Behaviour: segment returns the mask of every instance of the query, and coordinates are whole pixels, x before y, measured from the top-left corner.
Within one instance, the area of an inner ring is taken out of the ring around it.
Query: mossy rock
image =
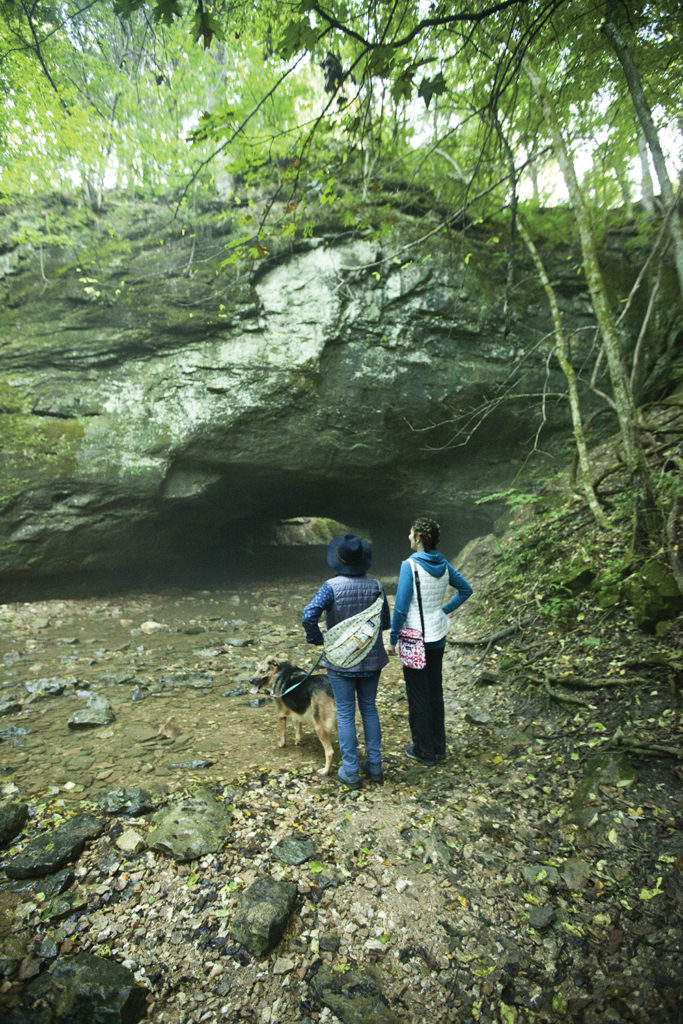
[[[576,595],[584,591],[595,580],[596,572],[594,566],[582,559],[579,559],[563,567],[562,571],[554,581],[562,585],[571,595]]]
[[[604,609],[616,607],[623,601],[624,580],[630,574],[633,567],[630,559],[609,560],[599,568],[591,588],[595,594],[598,605]]]
[[[655,633],[658,623],[675,618],[683,609],[683,598],[673,575],[666,565],[657,559],[651,559],[627,579],[624,585],[624,591],[627,601],[632,606],[635,622],[644,632]]]
[[[616,607],[620,604],[622,595],[620,582],[610,580],[596,590],[596,596],[597,602],[600,608],[605,609]]]
[[[349,531],[349,527],[333,519],[322,517],[310,517],[302,516],[287,520],[281,522],[276,532],[276,539],[279,544],[290,545],[320,545],[327,544],[333,537],[341,535]]]

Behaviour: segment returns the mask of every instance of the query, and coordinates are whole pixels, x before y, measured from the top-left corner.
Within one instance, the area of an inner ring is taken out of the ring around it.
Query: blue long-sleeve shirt
[[[434,577],[439,578],[448,571],[448,582],[457,592],[443,607],[443,612],[447,615],[451,613],[472,595],[473,589],[467,581],[445,558],[439,551],[418,551],[401,564],[390,634],[390,644],[395,645],[398,640],[398,635],[406,619],[413,597],[413,572],[411,566],[411,559],[419,563],[420,567]],[[445,643],[445,639],[439,643]]]

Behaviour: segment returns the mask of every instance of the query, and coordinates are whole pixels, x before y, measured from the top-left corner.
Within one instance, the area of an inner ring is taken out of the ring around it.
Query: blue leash
[[[282,693],[276,694],[271,692],[270,696],[274,698],[281,699],[287,694],[298,687],[310,677],[322,660],[324,651],[319,657],[307,674]]]

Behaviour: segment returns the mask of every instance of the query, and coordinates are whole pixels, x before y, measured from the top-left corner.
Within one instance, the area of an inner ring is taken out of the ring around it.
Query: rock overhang
[[[56,282],[44,288],[36,252],[6,265],[14,301],[0,316],[0,330],[7,343],[0,353],[0,368],[6,376],[3,422],[18,427],[7,443],[0,471],[0,575],[42,576],[57,572],[135,567],[222,546],[235,527],[257,537],[282,518],[304,513],[357,523],[375,537],[406,532],[403,524],[417,511],[431,511],[454,522],[487,522],[478,500],[511,484],[540,423],[541,396],[546,386],[546,353],[538,343],[551,326],[543,295],[530,289],[515,294],[507,319],[503,313],[504,267],[490,262],[490,247],[468,238],[466,263],[456,236],[425,251],[414,245],[411,259],[393,259],[387,243],[332,236],[299,244],[258,268],[250,279],[221,275],[214,232],[199,230],[196,244],[178,230],[165,246],[147,246],[137,226],[127,237],[128,252],[99,267],[96,287],[83,281],[94,276],[69,263],[67,253],[46,253],[45,269]],[[574,281],[565,302],[573,328],[591,322],[587,303],[578,303]],[[566,412],[551,405],[546,432],[566,430]],[[520,353],[532,350],[516,381],[517,396],[506,390]]]

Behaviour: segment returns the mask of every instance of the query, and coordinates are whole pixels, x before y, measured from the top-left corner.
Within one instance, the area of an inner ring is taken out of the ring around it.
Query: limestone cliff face
[[[185,546],[217,544],[226,532],[305,512],[361,522],[389,513],[405,519],[415,508],[460,509],[510,480],[515,462],[540,422],[540,399],[503,400],[482,427],[461,418],[487,399],[504,398],[513,369],[517,394],[539,395],[546,383],[547,345],[542,340],[552,327],[543,295],[523,261],[506,311],[504,249],[481,234],[441,233],[418,243],[410,219],[397,217],[391,237],[381,242],[328,228],[246,271],[223,267],[233,235],[229,213],[217,207],[174,219],[171,206],[119,198],[102,218],[82,220],[53,199],[38,211],[5,211],[0,256],[0,429],[3,438],[0,474],[0,573],[9,576],[116,568],[163,559]],[[584,330],[592,325],[591,309],[573,260],[564,251],[554,274],[568,329]],[[26,242],[26,226],[54,223],[59,214],[60,231],[41,245],[39,230]],[[550,406],[550,428],[566,421],[559,404]],[[552,372],[549,391],[561,389]]]

